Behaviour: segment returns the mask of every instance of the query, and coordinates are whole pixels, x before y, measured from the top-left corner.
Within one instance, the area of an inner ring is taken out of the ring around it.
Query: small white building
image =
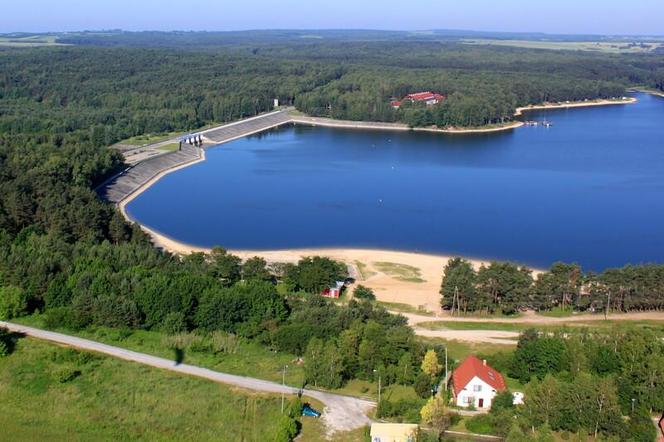
[[[385,423],[372,423],[370,431],[371,442],[416,442],[419,426],[415,424]]]
[[[493,399],[497,393],[506,390],[506,385],[503,376],[498,372],[487,364],[485,360],[481,360],[476,357],[471,355],[463,361],[453,373],[451,379],[451,384],[453,395],[453,400],[456,405],[462,407],[473,407],[479,410],[487,410],[491,408]]]

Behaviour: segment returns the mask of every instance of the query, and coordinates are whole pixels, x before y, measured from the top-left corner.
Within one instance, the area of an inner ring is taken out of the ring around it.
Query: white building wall
[[[456,405],[462,407],[468,407],[472,404],[476,409],[490,409],[492,401],[496,394],[496,390],[491,386],[476,376],[475,376],[457,396]],[[483,399],[483,403],[480,408],[480,399]]]

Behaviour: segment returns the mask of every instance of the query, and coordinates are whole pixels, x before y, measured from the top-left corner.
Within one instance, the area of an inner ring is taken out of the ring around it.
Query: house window
[[[480,385],[474,385],[473,387],[473,391],[476,392],[481,392],[482,390],[482,386]]]

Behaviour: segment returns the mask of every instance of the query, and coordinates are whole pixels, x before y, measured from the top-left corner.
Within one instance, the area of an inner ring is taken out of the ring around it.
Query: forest
[[[618,313],[664,309],[664,265],[653,264],[645,265],[627,265],[621,268],[607,269],[600,273],[584,273],[579,265],[574,264],[556,263],[547,271],[533,275],[532,269],[507,262],[492,262],[476,270],[466,259],[454,258],[446,265],[441,286],[441,306],[455,314],[473,312],[513,314],[523,310],[549,311],[554,309],[571,312],[595,312]]]
[[[614,56],[459,46],[453,42],[309,41],[256,41],[213,46],[154,46],[114,44],[0,50],[0,319],[11,319],[35,313],[43,314],[49,327],[77,330],[92,326],[159,331],[172,336],[188,333],[235,335],[304,358],[308,383],[334,389],[355,378],[414,386],[421,398],[414,404],[382,404],[378,414],[398,417],[418,410],[441,375],[424,362],[430,349],[441,359],[441,348],[417,340],[403,317],[392,315],[367,299],[337,305],[318,297],[321,288],[346,275],[344,266],[323,258],[306,259],[295,265],[274,268],[258,258],[243,262],[222,248],[181,258],[156,250],[140,229],[127,223],[113,205],[98,199],[94,187],[125,166],[120,154],[107,146],[134,135],[188,130],[270,111],[274,97],[312,114],[341,118],[402,121],[412,125],[473,126],[510,120],[515,106],[549,100],[596,98],[623,94],[626,87],[641,85],[664,89],[664,56]],[[662,309],[662,266],[631,266],[592,276],[571,265],[558,265],[534,279],[530,270],[510,264],[493,264],[477,272],[458,259],[447,267],[442,287],[444,307],[459,311],[516,311],[522,308],[601,310],[608,304],[612,311]],[[389,107],[389,97],[427,88],[450,96],[438,109],[407,108],[396,112]],[[634,375],[632,388],[648,388],[645,378]],[[12,343],[2,336],[0,353],[9,352]],[[553,428],[561,421],[553,418],[543,421]],[[660,406],[644,399],[644,406]]]

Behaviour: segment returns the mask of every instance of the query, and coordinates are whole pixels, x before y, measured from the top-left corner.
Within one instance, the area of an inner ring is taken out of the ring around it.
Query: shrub
[[[233,334],[228,334],[220,331],[216,331],[211,334],[211,344],[212,350],[216,353],[220,353],[235,354],[239,348],[242,342],[242,338],[237,336]]]
[[[187,328],[184,313],[180,312],[171,312],[166,315],[161,325],[161,330],[167,334],[174,335],[179,333],[186,332]]]
[[[275,434],[274,442],[290,442],[297,436],[298,432],[298,428],[297,421],[289,416],[285,415],[281,417],[279,422],[279,426]]]
[[[71,330],[79,330],[86,325],[79,317],[79,316],[71,307],[59,307],[48,309],[45,315],[45,319],[44,319],[46,328],[51,329],[63,328]]]
[[[353,293],[354,298],[361,299],[375,300],[377,298],[376,297],[372,289],[369,288],[362,285],[358,285],[355,289]]]
[[[422,398],[428,398],[431,394],[432,381],[429,375],[425,373],[420,373],[415,380],[414,387],[417,394]]]
[[[73,367],[65,366],[57,370],[55,374],[56,378],[59,383],[67,383],[73,380],[81,375],[81,371]]]
[[[10,319],[22,316],[27,313],[28,305],[28,298],[24,291],[21,288],[13,286],[4,286],[0,288],[0,319]]]
[[[471,419],[466,420],[465,425],[468,430],[473,433],[482,434],[493,434],[493,422],[490,416],[485,414],[480,414],[469,418]]]
[[[0,340],[0,357],[3,357],[8,355],[9,354],[9,350],[7,345],[4,341]]]

